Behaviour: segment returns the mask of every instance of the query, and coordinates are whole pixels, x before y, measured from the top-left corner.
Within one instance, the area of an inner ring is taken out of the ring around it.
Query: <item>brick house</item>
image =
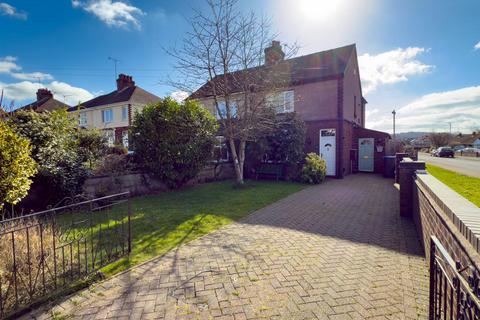
[[[281,78],[282,88],[279,93],[275,93],[276,109],[278,113],[295,112],[305,121],[307,129],[305,145],[305,151],[318,153],[327,161],[327,175],[342,178],[344,175],[359,171],[383,173],[383,158],[387,141],[391,137],[387,133],[371,130],[365,128],[365,116],[366,100],[363,98],[355,44],[334,49],[284,60],[285,55],[279,41],[273,41],[271,47],[265,49],[265,64],[248,72],[271,74]],[[211,112],[215,114],[216,109],[212,96],[211,83],[207,82],[190,97],[196,99]],[[233,97],[236,91],[241,93],[241,89],[233,87],[231,91]]]
[[[62,109],[68,109],[69,107],[68,105],[58,100],[54,99],[53,93],[49,90],[45,88],[39,88],[36,93],[36,101],[21,107],[15,110],[30,110],[38,112],[46,111],[50,111]]]
[[[121,144],[128,148],[128,129],[132,122],[132,117],[135,111],[140,110],[147,104],[157,102],[160,98],[135,85],[132,77],[121,73],[116,81],[117,89],[107,94],[99,96],[68,109],[71,113],[78,117],[79,126],[86,128],[95,128],[104,130],[110,145],[117,144]]]

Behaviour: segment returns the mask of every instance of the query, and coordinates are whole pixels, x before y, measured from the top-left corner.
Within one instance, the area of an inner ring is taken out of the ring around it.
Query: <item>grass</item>
[[[290,194],[305,188],[305,185],[295,183],[263,181],[248,182],[247,188],[235,188],[233,181],[224,181],[205,184],[180,190],[155,195],[139,197],[132,199],[132,205],[134,213],[132,218],[133,248],[129,257],[124,257],[100,270],[108,276],[122,271],[156,256],[163,254],[183,243],[193,240],[241,218],[253,212]]]
[[[480,207],[480,178],[472,177],[464,175],[448,170],[435,166],[427,164],[427,171],[435,177],[441,181],[471,202]]]

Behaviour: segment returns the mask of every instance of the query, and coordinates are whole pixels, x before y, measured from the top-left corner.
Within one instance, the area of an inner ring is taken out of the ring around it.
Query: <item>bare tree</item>
[[[253,13],[244,14],[237,9],[237,0],[207,0],[208,12],[196,11],[190,22],[191,29],[183,40],[183,45],[166,51],[176,59],[176,69],[179,73],[177,80],[168,82],[176,87],[187,92],[195,92],[197,96],[212,99],[225,137],[228,141],[238,183],[243,183],[246,142],[255,140],[274,126],[275,111],[270,98],[289,81],[286,71],[279,66],[264,67],[264,52],[275,36],[271,31],[269,20],[264,17],[259,17]],[[296,52],[297,45],[286,47],[288,57]]]
[[[436,148],[449,145],[452,139],[452,136],[448,133],[431,133],[429,136],[431,143]]]

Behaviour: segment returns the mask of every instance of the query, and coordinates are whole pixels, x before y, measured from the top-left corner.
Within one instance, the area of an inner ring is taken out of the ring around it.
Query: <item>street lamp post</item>
[[[393,119],[393,143],[395,152],[397,152],[396,138],[395,125],[395,121],[396,111],[394,110],[392,111]]]
[[[395,141],[396,136],[395,127],[395,123],[396,111],[394,110],[392,111],[393,119],[393,140]]]

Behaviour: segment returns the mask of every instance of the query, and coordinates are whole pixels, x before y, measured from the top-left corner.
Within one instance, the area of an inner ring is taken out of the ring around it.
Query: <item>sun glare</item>
[[[312,20],[325,20],[334,17],[337,11],[341,1],[339,0],[297,0],[297,5],[301,15],[307,19]]]

